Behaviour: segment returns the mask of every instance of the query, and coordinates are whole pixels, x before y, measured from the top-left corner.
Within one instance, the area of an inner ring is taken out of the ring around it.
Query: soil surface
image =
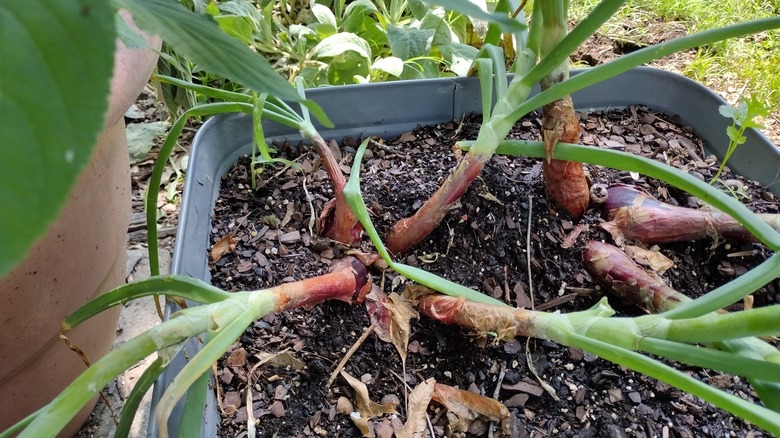
[[[431,377],[442,383],[498,399],[509,408],[511,436],[698,436],[766,436],[762,431],[673,387],[624,369],[582,351],[541,340],[498,342],[423,318],[412,322],[405,383],[412,388]],[[499,298],[514,306],[567,313],[592,307],[604,294],[582,266],[582,249],[589,239],[610,240],[599,227],[599,212],[592,206],[573,235],[576,224],[549,205],[543,189],[540,160],[495,155],[459,203],[426,241],[397,259]],[[222,436],[239,436],[247,426],[246,390],[251,387],[252,410],[259,436],[362,436],[347,415],[338,413],[341,396],[356,404],[355,390],[341,377],[327,387],[328,376],[371,323],[365,307],[333,302],[266,317],[252,324],[220,363],[217,388],[222,401]],[[297,161],[307,172],[305,190],[298,170],[266,168],[257,191],[250,189],[249,159],[242,159],[224,178],[213,219],[212,244],[231,234],[237,244],[235,250],[211,262],[213,284],[227,290],[253,290],[320,275],[345,253],[346,247],[318,238],[311,226],[311,205],[318,214],[332,194],[331,186],[314,153],[304,144],[275,145],[283,158]],[[422,127],[393,139],[378,139],[368,149],[361,170],[363,195],[382,236],[397,220],[413,213],[436,189],[458,160],[451,147],[456,140],[476,138],[480,116],[435,126]],[[708,181],[718,166],[689,128],[676,126],[673,118],[637,107],[622,110],[581,114],[584,144],[621,150],[661,160]],[[694,297],[727,282],[764,260],[770,253],[762,244],[712,240],[661,245],[657,249],[675,264],[662,277],[676,289]],[[349,360],[343,370],[366,384],[372,401],[397,404],[398,415],[379,416],[371,421],[377,436],[389,436],[406,418],[402,362],[394,347],[371,334]],[[587,165],[590,183],[634,185],[670,204],[699,208],[701,203],[678,190],[636,174]],[[721,177],[753,211],[777,212],[776,198],[757,184],[727,173]],[[681,370],[705,382],[754,402],[754,392],[742,379],[680,365]],[[386,292],[400,292],[410,281],[392,272],[374,272],[374,282]],[[454,436],[443,409],[434,403],[427,411],[436,436]],[[509,137],[519,139],[539,139],[539,119],[534,115],[519,122]],[[359,139],[347,137],[333,145],[347,173]],[[780,285],[775,281],[754,296],[756,306],[780,302]],[[298,360],[292,364],[254,367],[264,354],[285,352]],[[467,436],[491,436],[492,425],[480,417],[469,424]],[[610,298],[610,304],[622,315],[641,315],[642,310]],[[371,252],[371,243],[364,237],[360,249]],[[545,391],[539,381],[550,386],[555,396]],[[531,362],[539,380],[528,369]]]

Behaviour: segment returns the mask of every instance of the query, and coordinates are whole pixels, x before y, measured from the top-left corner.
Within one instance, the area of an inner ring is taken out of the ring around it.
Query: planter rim
[[[479,82],[477,77],[456,77],[350,85],[307,90],[307,97],[321,105],[336,127],[328,130],[316,125],[324,139],[348,136],[397,136],[418,126],[447,122],[461,118],[465,114],[481,112]],[[250,153],[252,138],[252,116],[243,114],[221,114],[204,122],[193,140],[172,262],[172,273],[191,276],[210,281],[206,257],[211,226],[210,215],[219,190],[219,179],[240,156]],[[725,129],[731,122],[719,114],[718,107],[726,103],[719,95],[703,85],[678,74],[650,67],[639,67],[572,94],[576,110],[622,108],[632,105],[644,105],[674,118],[683,125],[695,127],[694,132],[703,140],[708,151],[720,157],[724,155],[728,142]],[[780,152],[762,133],[749,128],[745,133],[747,140],[729,159],[729,168],[763,184],[780,196]],[[154,385],[148,435],[155,438],[159,432],[153,411],[164,391],[185,363],[180,353]],[[289,128],[270,122],[263,122],[267,141],[301,140],[300,134]],[[204,429],[201,436],[215,436],[219,421],[213,394],[209,393],[211,407],[204,412]],[[174,433],[182,407],[180,403],[171,417],[170,431]],[[169,301],[166,305],[166,317],[179,308]],[[200,346],[190,340],[186,348],[192,355]],[[583,70],[573,70],[573,76]],[[538,93],[538,85],[532,93]]]

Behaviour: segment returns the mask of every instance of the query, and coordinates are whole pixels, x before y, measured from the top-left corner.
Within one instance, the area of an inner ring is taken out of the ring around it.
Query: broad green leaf
[[[25,256],[32,244],[55,218],[80,172],[89,159],[96,140],[103,126],[115,47],[115,12],[110,3],[98,0],[0,0],[0,123],[0,152],[0,249],[0,278]]]
[[[348,17],[354,14],[362,14],[367,15],[374,12],[378,12],[378,10],[371,0],[357,0],[350,3],[346,8],[344,14],[345,17]]]
[[[427,3],[442,6],[448,9],[462,13],[476,19],[489,21],[498,24],[506,32],[513,32],[520,31],[526,28],[524,24],[507,16],[508,15],[497,13],[490,13],[478,5],[474,2],[467,0],[426,0]]]
[[[402,59],[407,60],[422,56],[427,56],[430,52],[435,31],[432,29],[425,29],[399,28],[388,24],[387,31],[388,42],[391,48],[393,55]]]
[[[298,77],[303,79],[306,87],[309,88],[314,88],[328,85],[327,73],[328,71],[328,65],[324,63],[316,61],[313,61],[304,67],[298,75]]]
[[[214,17],[219,26],[225,33],[238,39],[245,44],[251,44],[253,41],[253,28],[247,18],[238,16],[228,15],[223,15]]]
[[[337,57],[344,54],[349,51],[355,52],[366,60],[370,59],[371,54],[371,50],[367,42],[362,38],[352,33],[344,32],[330,36],[316,45],[312,52],[312,56],[319,59],[326,58]]]
[[[300,40],[305,38],[309,38],[313,40],[317,40],[317,33],[309,27],[301,25],[291,25],[289,29],[289,35],[295,39]]]
[[[453,43],[448,46],[442,47],[441,49],[445,57],[449,59],[450,62],[449,69],[456,74],[460,76],[466,76],[474,60],[479,52],[479,50],[469,45],[458,43]]]
[[[370,59],[350,50],[334,58],[329,65],[328,74],[329,82],[333,85],[340,85],[358,83],[361,81],[356,80],[355,76],[365,77],[369,76],[370,70]]]
[[[428,6],[421,0],[408,0],[408,6],[412,14],[416,19],[420,20],[427,14],[428,10]]]
[[[325,38],[338,32],[336,18],[330,8],[320,4],[312,4],[312,12],[318,24],[315,25],[316,32],[321,38]]]
[[[245,18],[256,27],[257,27],[262,20],[262,16],[256,7],[250,2],[246,0],[233,0],[226,2],[221,2],[218,4],[210,3],[207,11],[209,15],[228,15],[236,16]],[[214,14],[210,12],[212,5],[218,10],[218,14]]]
[[[342,31],[351,32],[359,34],[366,26],[366,18],[371,22],[374,22],[370,15],[378,11],[376,7],[370,0],[358,0],[349,4],[345,10],[343,19],[340,25]]]
[[[261,56],[253,52],[245,45],[224,33],[209,16],[196,14],[186,9],[177,2],[165,0],[116,0],[120,5],[131,12],[137,24],[147,31],[158,34],[179,53],[209,72],[241,84],[246,87],[259,92],[264,92],[286,100],[300,100],[289,84],[275,72],[268,62]]]
[[[377,59],[371,66],[371,70],[376,70],[384,72],[397,77],[400,77],[403,71],[404,67],[404,62],[399,58],[391,56],[391,57]]]
[[[430,29],[434,31],[434,35],[431,43],[433,47],[449,45],[452,41],[452,33],[448,24],[444,19],[444,8],[436,8],[427,14],[420,23],[419,29]]]
[[[312,5],[311,10],[313,14],[319,23],[329,25],[334,29],[338,28],[337,27],[336,18],[331,10],[327,7],[323,5],[316,3]]]
[[[370,17],[364,17],[363,30],[356,32],[358,35],[368,42],[374,56],[377,56],[385,52],[389,55],[388,44],[388,38],[385,29],[377,23]]]

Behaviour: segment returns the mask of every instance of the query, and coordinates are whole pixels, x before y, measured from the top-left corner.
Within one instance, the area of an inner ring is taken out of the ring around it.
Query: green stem
[[[167,421],[176,404],[187,391],[230,347],[254,320],[261,318],[272,311],[275,305],[273,293],[260,293],[246,296],[247,300],[230,303],[233,307],[240,308],[240,312],[230,319],[221,318],[225,324],[218,324],[219,330],[187,364],[176,376],[174,380],[160,399],[155,413],[161,438],[168,438]]]
[[[518,106],[506,116],[507,120],[513,122],[534,110],[575,92],[641,65],[674,53],[709,44],[726,39],[735,38],[780,27],[780,17],[773,17],[733,25],[689,35],[644,48],[601,65],[587,70],[561,83],[542,92]],[[528,81],[537,76],[528,73]],[[577,29],[575,28],[569,35],[573,35]],[[549,69],[553,68],[558,64],[553,64]]]
[[[699,317],[684,319],[665,319],[660,321],[652,319],[665,314],[644,316],[636,319],[637,324],[641,327],[645,327],[645,323],[649,323],[649,335],[673,341],[691,343],[711,343],[740,338],[759,336],[775,336],[780,335],[780,304],[765,307],[730,313],[710,313]]]
[[[158,247],[157,218],[157,198],[162,176],[168,160],[187,121],[192,117],[197,117],[229,112],[241,112],[252,114],[253,105],[244,103],[232,102],[228,103],[218,103],[206,104],[186,110],[173,124],[161,148],[148,184],[146,202],[146,219],[148,248],[151,276],[160,275]]]
[[[146,369],[135,383],[132,390],[124,402],[118,425],[113,438],[125,438],[129,436],[133,421],[140,405],[142,399],[165,369],[166,365],[163,359],[158,356]]]
[[[184,318],[174,318],[147,331],[121,345],[88,368],[69,385],[51,402],[41,410],[35,418],[18,437],[33,437],[52,436],[64,428],[85,404],[90,400],[111,380],[141,360],[163,347],[176,344],[207,329],[206,320],[194,321]]]
[[[640,350],[680,362],[726,373],[745,377],[751,379],[757,379],[767,381],[776,380],[780,374],[780,364],[758,359],[753,359],[729,352],[690,345],[656,338],[644,337],[637,344]]]

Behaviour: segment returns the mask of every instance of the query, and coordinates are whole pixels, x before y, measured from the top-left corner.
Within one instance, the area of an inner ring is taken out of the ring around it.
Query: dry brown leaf
[[[270,353],[262,352],[255,355],[256,358],[260,359],[258,365],[267,364],[278,367],[290,367],[297,370],[302,370],[306,367],[304,362],[296,358],[287,350],[275,353]]]
[[[236,250],[237,240],[233,238],[232,232],[226,235],[213,245],[210,254],[212,262],[216,262],[221,259],[224,255]]]
[[[419,314],[414,309],[414,302],[407,299],[396,293],[391,293],[388,297],[377,304],[383,306],[387,312],[387,316],[377,320],[377,326],[374,330],[380,338],[385,341],[391,343],[395,346],[401,357],[402,362],[405,362],[407,354],[409,336],[411,331],[410,324],[411,318],[418,318]]]
[[[412,132],[404,132],[399,139],[399,142],[411,142],[416,140],[417,139],[416,135]]]
[[[493,421],[500,422],[503,436],[509,436],[509,423],[510,413],[504,404],[494,399],[443,384],[435,383],[432,399],[448,408],[447,417],[453,431],[466,432],[479,414]]]
[[[336,405],[336,412],[340,414],[348,415],[352,413],[354,409],[352,402],[347,398],[342,396],[338,398]]]
[[[395,406],[390,404],[382,404],[374,402],[370,399],[366,385],[357,379],[342,370],[340,374],[349,384],[354,390],[357,398],[356,402],[358,411],[350,414],[350,418],[364,436],[370,436],[371,432],[368,423],[371,418],[387,414],[396,413]]]
[[[663,274],[667,270],[674,266],[673,262],[659,251],[657,250],[647,249],[631,245],[629,245],[624,248],[626,254],[633,258],[638,264],[650,267],[653,270],[659,274]]]
[[[397,438],[421,438],[427,436],[427,428],[426,413],[434,392],[435,379],[429,377],[429,379],[417,385],[409,395],[407,414],[407,420],[403,427],[396,432]]]
[[[239,348],[230,353],[230,354],[226,360],[226,364],[231,367],[243,367],[246,365],[247,351],[243,348]]]
[[[576,240],[579,235],[585,230],[589,229],[589,225],[585,224],[577,224],[574,228],[570,233],[566,235],[561,245],[562,248],[567,249],[573,247]]]

